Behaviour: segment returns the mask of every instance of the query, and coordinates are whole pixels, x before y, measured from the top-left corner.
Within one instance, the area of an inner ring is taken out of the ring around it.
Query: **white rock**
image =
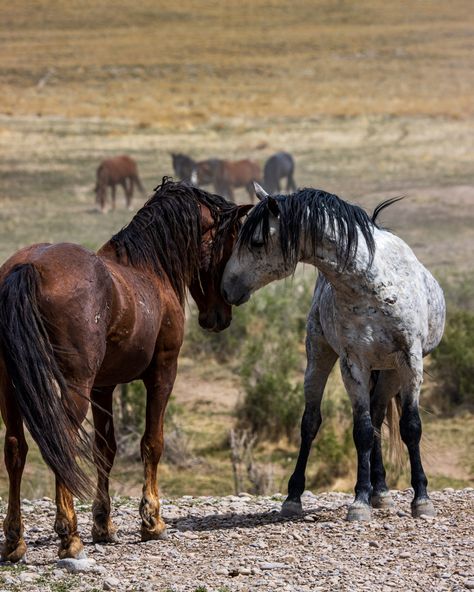
[[[103,585],[103,589],[111,591],[115,590],[120,586],[121,582],[117,578],[113,577],[109,577],[104,580]]]
[[[263,570],[286,569],[289,567],[286,564],[278,562],[263,562],[259,564],[259,567]]]

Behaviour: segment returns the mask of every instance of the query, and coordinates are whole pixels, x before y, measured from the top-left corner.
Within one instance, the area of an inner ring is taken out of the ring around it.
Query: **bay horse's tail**
[[[46,463],[52,470],[59,481],[78,497],[84,497],[91,493],[91,481],[77,463],[77,457],[90,457],[86,450],[87,435],[71,409],[67,407],[68,398],[68,387],[54,354],[54,350],[45,327],[38,303],[39,273],[32,264],[22,264],[14,267],[4,280],[0,288],[0,342],[1,352],[15,395],[21,415],[29,431],[36,442]]]
[[[141,193],[144,194],[145,192],[144,186],[142,184],[137,172],[136,172],[133,177],[133,179]]]

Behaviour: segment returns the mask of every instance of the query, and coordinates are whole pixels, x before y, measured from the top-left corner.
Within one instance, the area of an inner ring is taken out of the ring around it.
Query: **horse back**
[[[126,155],[122,155],[104,160],[98,167],[97,174],[98,181],[102,181],[111,184],[116,184],[129,177],[135,177],[138,175],[138,171],[136,163],[133,159]]]
[[[220,169],[221,177],[228,182],[236,187],[240,186],[244,186],[253,181],[261,181],[261,170],[259,164],[249,159],[243,159],[236,161],[222,161]]]

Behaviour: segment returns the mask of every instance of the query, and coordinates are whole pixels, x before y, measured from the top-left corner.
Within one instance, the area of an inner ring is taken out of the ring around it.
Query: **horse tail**
[[[402,440],[400,434],[399,424],[402,410],[401,407],[401,402],[399,394],[392,397],[388,404],[386,414],[385,421],[389,431],[389,454],[391,463],[397,467],[401,467],[403,463],[403,453],[404,449]]]
[[[145,192],[145,190],[142,184],[137,172],[133,175],[133,178],[138,187],[142,194],[146,193]]]
[[[407,196],[403,195],[401,196],[397,196],[386,200],[378,204],[374,210],[372,214],[371,219],[372,223],[376,225],[376,221],[378,216],[380,215],[381,211],[406,197]]]
[[[90,494],[92,489],[90,480],[78,464],[77,457],[90,459],[92,453],[87,451],[88,437],[68,404],[69,400],[67,384],[56,359],[38,303],[39,273],[32,264],[19,264],[11,270],[0,287],[0,348],[7,371],[13,386],[20,413],[30,433],[37,444],[46,463],[52,470],[59,481],[78,497],[83,498]]]

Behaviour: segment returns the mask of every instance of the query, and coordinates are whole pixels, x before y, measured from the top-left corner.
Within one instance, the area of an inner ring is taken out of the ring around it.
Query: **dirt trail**
[[[282,520],[278,514],[283,497],[259,498],[246,495],[218,498],[189,496],[172,500],[163,500],[163,515],[169,527],[167,540],[139,543],[138,500],[114,499],[113,519],[118,527],[118,544],[104,546],[93,545],[90,539],[91,517],[89,508],[79,510],[79,527],[84,539],[89,562],[67,566],[72,572],[57,567],[55,536],[52,529],[54,512],[51,499],[24,502],[26,537],[29,546],[27,563],[16,567],[4,565],[0,572],[1,590],[29,592],[41,590],[91,592],[103,589],[121,591],[213,592],[258,590],[267,592],[367,591],[413,590],[459,591],[474,588],[474,488],[457,491],[447,489],[431,494],[438,512],[438,518],[413,520],[409,514],[411,491],[395,492],[395,510],[376,510],[370,523],[349,523],[345,521],[347,506],[353,497],[342,493],[304,494],[304,516],[294,520]]]

